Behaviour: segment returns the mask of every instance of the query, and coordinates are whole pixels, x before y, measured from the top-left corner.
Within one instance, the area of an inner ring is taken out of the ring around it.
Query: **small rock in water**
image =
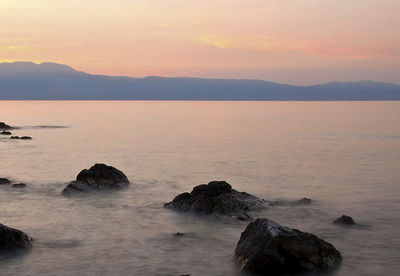
[[[25,188],[26,186],[26,184],[24,183],[16,183],[18,184],[13,184],[12,187],[15,188]]]
[[[11,136],[10,139],[15,139],[28,140],[32,139],[32,137],[26,136],[18,137],[20,136]]]
[[[7,131],[4,131],[0,132],[1,135],[11,135],[11,132]]]
[[[295,202],[295,204],[300,205],[307,205],[311,204],[311,199],[309,198],[304,198],[302,199],[301,199]]]
[[[23,232],[19,230],[8,227],[2,224],[0,224],[0,250],[8,250],[26,248],[30,247],[32,239],[29,236]]]
[[[175,235],[173,236],[180,237],[184,236],[184,234],[180,232],[178,232],[173,234]]]
[[[350,216],[342,215],[342,216],[334,221],[333,224],[348,225],[352,225],[356,224],[352,217]]]
[[[5,184],[9,184],[12,182],[6,178],[0,178],[0,185]]]
[[[12,129],[14,128],[8,125],[3,122],[0,122],[0,129]]]
[[[164,208],[178,209],[187,212],[194,212],[207,214],[231,216],[242,220],[245,219],[250,219],[252,218],[245,213],[248,211],[264,209],[267,205],[266,201],[244,192],[239,192],[231,188],[231,185],[224,181],[213,181],[207,184],[197,185],[189,194],[188,192],[177,195],[171,202],[164,204]]]
[[[273,221],[266,219],[258,219],[249,224],[241,236],[236,248],[235,256],[242,269],[248,271],[262,275],[283,275],[314,271],[321,271],[331,269],[340,264],[342,259],[340,252],[336,250],[334,246],[312,234],[284,227]]]
[[[103,164],[96,164],[88,170],[84,169],[78,174],[75,181],[70,182],[67,186],[63,191],[64,195],[73,192],[79,192],[95,190],[115,189],[119,189],[128,186],[130,183],[128,179],[123,172],[111,166]]]

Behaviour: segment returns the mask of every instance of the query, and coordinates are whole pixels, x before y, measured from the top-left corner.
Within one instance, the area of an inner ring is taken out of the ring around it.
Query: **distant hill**
[[[309,86],[293,86],[258,80],[253,80],[185,78],[148,77],[142,78],[116,77],[101,75],[93,75],[77,71],[68,66],[54,63],[47,63],[37,64],[29,62],[15,62],[13,63],[0,63],[0,100],[253,100],[312,101],[383,100],[400,100],[400,86],[394,84],[369,81],[353,82],[334,82],[326,84]]]

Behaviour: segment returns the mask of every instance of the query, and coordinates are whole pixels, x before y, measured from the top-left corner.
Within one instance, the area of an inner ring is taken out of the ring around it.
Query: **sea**
[[[0,275],[7,275],[218,275],[252,275],[241,271],[234,258],[236,245],[248,222],[182,213],[164,208],[163,204],[172,200],[177,194],[191,190],[194,186],[216,180],[226,180],[236,190],[250,193],[267,200],[291,202],[307,197],[312,199],[310,206],[286,204],[251,213],[252,218],[268,218],[284,226],[312,233],[331,243],[342,253],[343,261],[340,267],[331,272],[316,275],[399,275],[400,265],[400,101],[339,102],[137,101],[0,101],[0,121],[19,128],[12,131],[15,136],[31,136],[33,140],[12,140],[0,134],[0,176],[27,185],[23,190],[6,185],[0,185],[0,223],[24,231],[34,239],[31,250],[0,254]],[[132,184],[127,189],[71,196],[61,195],[62,190],[81,170],[89,168],[96,163],[104,163],[115,167],[126,174]],[[342,215],[351,215],[358,225],[351,227],[342,227],[331,223]],[[174,236],[178,232],[184,233],[181,237]]]

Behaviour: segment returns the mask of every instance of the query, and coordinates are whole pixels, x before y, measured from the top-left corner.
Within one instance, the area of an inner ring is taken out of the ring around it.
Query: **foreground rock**
[[[27,140],[31,140],[32,138],[33,137],[25,136],[20,137],[18,136],[11,136],[10,139],[16,139]]]
[[[0,129],[12,129],[14,128],[8,125],[3,122],[0,122]]]
[[[0,224],[0,250],[6,250],[19,249],[26,248],[30,247],[32,239],[26,234],[23,232],[19,230],[8,227],[2,224]]]
[[[7,184],[11,184],[11,181],[6,178],[0,178],[0,185]]]
[[[259,219],[250,223],[242,234],[236,248],[235,256],[242,269],[263,275],[281,275],[313,271],[321,271],[330,269],[340,264],[342,258],[340,252],[332,245],[312,234],[284,227],[268,219]]]
[[[344,225],[354,225],[356,224],[352,217],[350,216],[342,215],[342,216],[334,221],[333,224]]]
[[[1,130],[0,135],[11,135],[11,132],[7,131],[2,131]]]
[[[268,202],[264,200],[244,192],[239,192],[231,188],[231,185],[224,181],[212,181],[212,182],[194,187],[190,194],[188,192],[180,194],[174,198],[172,202],[166,203],[163,207],[181,210],[187,212],[191,211],[200,213],[218,215],[225,215],[234,216],[240,219],[250,219],[246,212],[254,210],[259,210],[266,207]]]
[[[123,172],[111,166],[103,164],[96,164],[88,170],[84,169],[77,176],[76,181],[71,181],[68,185],[63,191],[63,193],[79,192],[95,190],[118,189],[128,186],[130,183],[128,179]]]

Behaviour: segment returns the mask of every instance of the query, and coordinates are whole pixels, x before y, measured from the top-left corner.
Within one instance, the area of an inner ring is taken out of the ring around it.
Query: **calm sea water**
[[[275,207],[252,215],[272,219],[283,225],[314,233],[335,245],[342,253],[344,260],[335,275],[398,275],[400,266],[400,102],[80,102],[4,102],[0,103],[0,120],[22,128],[13,131],[15,135],[28,135],[34,138],[30,141],[9,140],[6,136],[0,137],[0,176],[28,184],[26,189],[14,189],[8,186],[0,186],[0,223],[23,230],[35,239],[33,248],[24,254],[0,256],[0,275],[241,275],[233,257],[236,244],[248,222],[233,222],[197,217],[164,209],[162,205],[179,193],[191,190],[193,186],[213,180],[226,180],[237,190],[251,193],[268,200],[296,200],[307,196],[316,201],[310,206],[285,206]],[[88,168],[96,162],[112,165],[125,172],[132,183],[128,189],[111,193],[104,193],[70,197],[61,196],[60,192],[83,168]],[[332,225],[332,221],[343,214],[351,215],[363,227],[345,228]],[[186,236],[179,238],[173,236],[174,232],[183,232]]]

